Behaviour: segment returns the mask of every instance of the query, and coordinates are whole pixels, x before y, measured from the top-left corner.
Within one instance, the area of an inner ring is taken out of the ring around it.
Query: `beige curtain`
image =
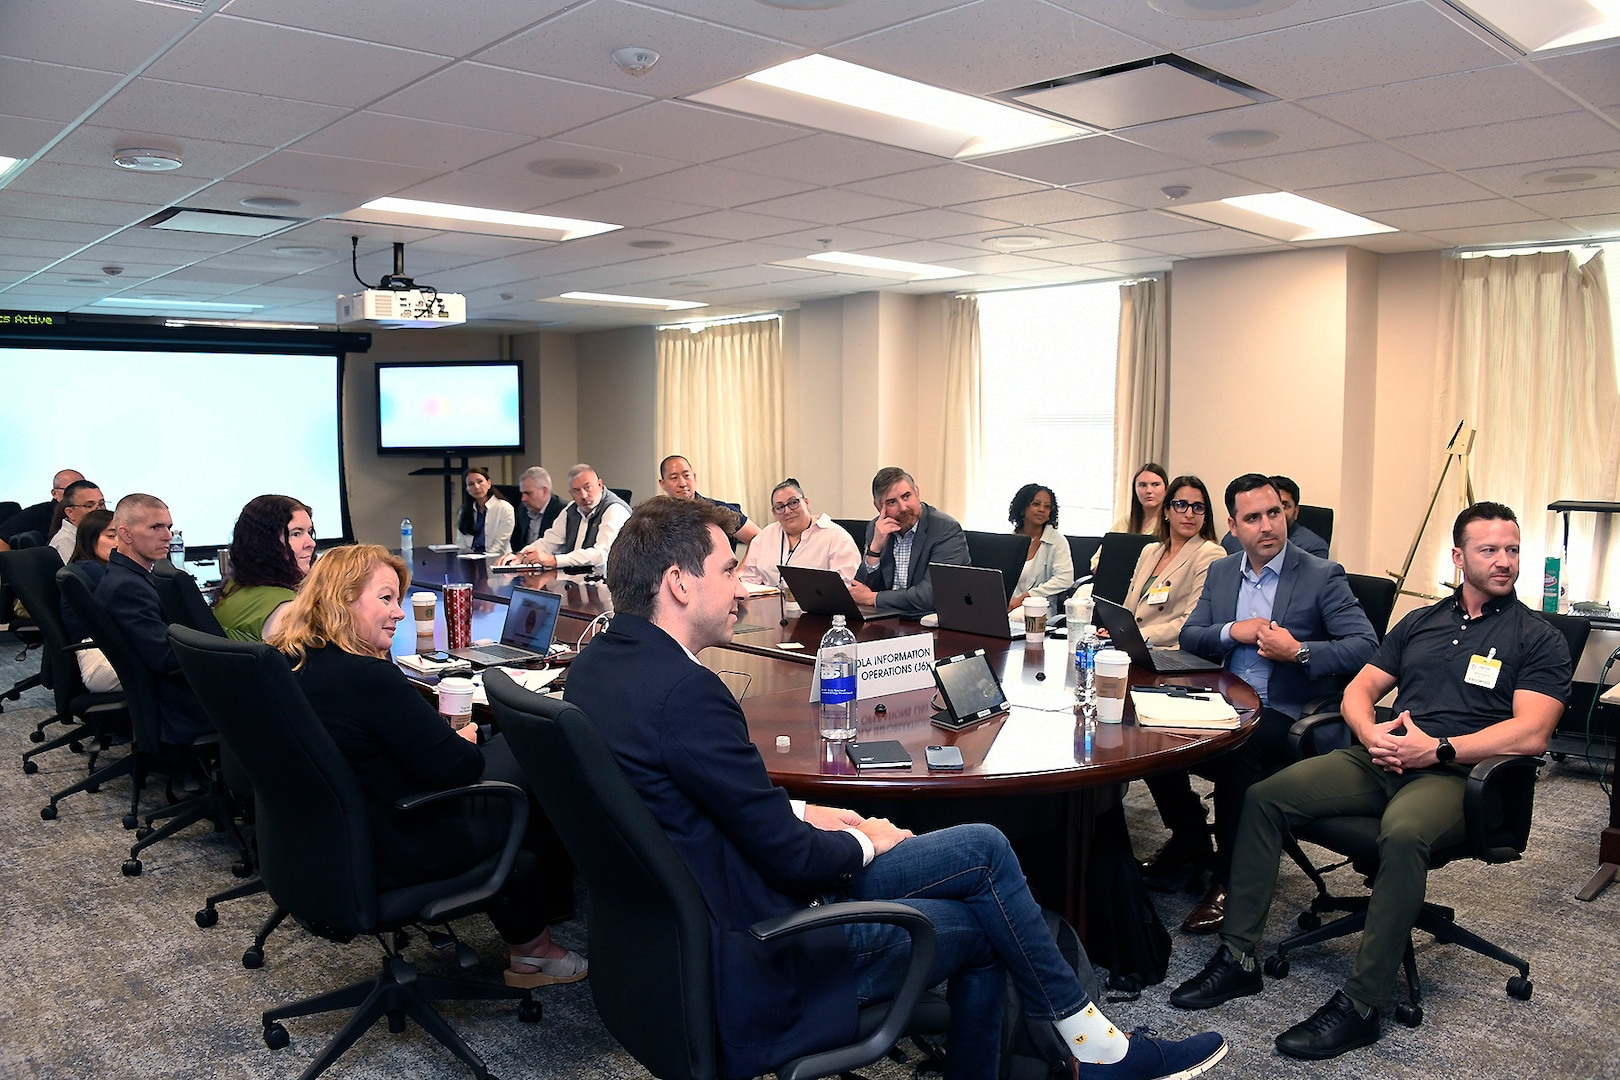
[[[1115,394],[1113,473],[1115,478],[1114,506],[1116,519],[1128,512],[1131,504],[1131,484],[1136,470],[1147,461],[1163,462],[1167,449],[1168,419],[1169,358],[1165,280],[1147,279],[1121,285],[1118,358]]]
[[[1447,262],[1441,330],[1435,431],[1451,432],[1461,420],[1477,430],[1470,467],[1475,497],[1506,503],[1520,516],[1522,537],[1520,595],[1532,603],[1540,595],[1545,556],[1559,553],[1562,523],[1545,506],[1557,500],[1614,501],[1620,492],[1620,390],[1617,385],[1606,276],[1601,253],[1581,265],[1575,252],[1558,251],[1514,256],[1458,259]],[[1565,555],[1565,582],[1571,601],[1607,598],[1610,519],[1594,514],[1571,515],[1570,551]],[[1450,525],[1460,501],[1460,488],[1450,476],[1424,538],[1409,587],[1432,589],[1417,568],[1433,567],[1432,579],[1450,579]]]
[[[969,513],[981,491],[983,476],[983,371],[978,302],[974,296],[951,297],[946,307],[946,380],[944,398],[943,432],[936,475],[941,478],[938,495],[928,500],[958,518]]]
[[[783,477],[783,368],[780,318],[714,325],[695,332],[682,329],[660,329],[657,333],[658,380],[655,435],[660,457],[676,452],[688,458],[697,474],[699,491],[711,497],[741,503],[745,513],[761,527],[770,522],[769,492]]]

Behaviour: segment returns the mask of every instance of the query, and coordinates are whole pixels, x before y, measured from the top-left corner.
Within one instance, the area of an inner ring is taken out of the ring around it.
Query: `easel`
[[[1441,599],[1438,595],[1406,588],[1406,583],[1425,531],[1429,525],[1437,502],[1453,464],[1457,465],[1461,481],[1460,511],[1475,502],[1469,466],[1469,458],[1476,433],[1474,429],[1468,428],[1464,419],[1459,424],[1446,446],[1447,458],[1433,488],[1428,505],[1414,536],[1400,571],[1386,571],[1396,582],[1398,595],[1406,595],[1434,601]],[[1449,584],[1454,588],[1460,583],[1454,581]]]

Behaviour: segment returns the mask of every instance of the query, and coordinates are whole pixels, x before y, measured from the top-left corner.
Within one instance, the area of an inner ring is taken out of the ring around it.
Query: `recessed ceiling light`
[[[1091,135],[1088,129],[990,100],[929,85],[814,53],[689,96],[692,101],[950,158],[962,158],[997,153]]]
[[[1173,206],[1168,212],[1288,242],[1299,242],[1395,232],[1394,228],[1291,193],[1271,192],[1229,198],[1214,202]]]
[[[1049,246],[1051,241],[1048,237],[1029,235],[1003,235],[986,238],[982,242],[986,247],[1003,252],[1013,252],[1024,251]]]
[[[185,300],[173,298],[176,294],[150,294],[144,297],[111,297],[96,301],[97,305],[128,307],[161,308],[179,308],[195,310],[247,313],[259,310],[266,305],[238,303]]]
[[[1527,54],[1620,37],[1620,5],[1611,0],[1536,0],[1532,4],[1521,0],[1450,0],[1452,5]]]
[[[331,253],[329,249],[323,247],[310,245],[287,245],[274,248],[273,253],[280,256],[300,258],[312,258],[324,256]]]
[[[300,201],[289,197],[277,196],[250,196],[240,200],[239,204],[250,209],[269,211],[289,210],[297,208],[301,205]]]
[[[1615,183],[1620,176],[1620,169],[1604,166],[1569,165],[1530,173],[1524,179],[1537,183],[1562,188],[1589,186],[1603,186]]]
[[[832,251],[813,254],[805,257],[809,261],[878,272],[880,276],[901,276],[911,280],[928,280],[968,275],[967,271],[944,266],[890,259],[854,253]]]
[[[4,180],[19,164],[21,159],[0,155],[0,180]]]
[[[388,197],[370,201],[348,215],[342,215],[342,219],[502,235],[537,236],[559,242],[621,229],[621,225],[576,219],[417,200]]]
[[[167,150],[145,148],[118,149],[113,159],[115,165],[126,170],[140,172],[154,172],[171,171],[181,168],[183,164],[182,159],[176,154]]]
[[[1298,0],[1148,0],[1148,5],[1155,10],[1176,18],[1196,20],[1233,20],[1274,13],[1293,5]]]
[[[622,166],[609,162],[584,159],[540,159],[530,162],[527,166],[528,170],[538,175],[560,179],[594,179],[614,176],[622,172]]]
[[[559,301],[661,310],[682,310],[709,306],[703,302],[588,292],[568,292],[541,302],[555,302]]]
[[[676,247],[675,241],[660,239],[644,239],[630,242],[628,246],[644,250],[661,250]]]
[[[1233,130],[1214,133],[1206,137],[1206,141],[1216,146],[1224,148],[1252,148],[1268,145],[1278,141],[1280,137],[1279,133],[1263,130],[1253,129],[1251,130]]]

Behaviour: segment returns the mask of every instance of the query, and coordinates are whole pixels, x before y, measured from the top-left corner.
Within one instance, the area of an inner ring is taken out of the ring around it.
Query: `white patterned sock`
[[[1076,1059],[1088,1064],[1111,1064],[1123,1060],[1128,1050],[1128,1038],[1093,1004],[1088,1002],[1080,1011],[1054,1021],[1054,1025]]]

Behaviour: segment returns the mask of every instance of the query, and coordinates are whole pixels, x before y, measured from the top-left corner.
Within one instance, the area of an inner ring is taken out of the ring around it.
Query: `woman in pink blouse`
[[[859,551],[852,537],[826,514],[815,516],[797,480],[791,477],[776,486],[771,495],[772,522],[763,528],[751,542],[742,566],[741,579],[745,583],[775,587],[781,587],[780,566],[785,564],[835,570],[848,583],[853,580],[860,561]]]

